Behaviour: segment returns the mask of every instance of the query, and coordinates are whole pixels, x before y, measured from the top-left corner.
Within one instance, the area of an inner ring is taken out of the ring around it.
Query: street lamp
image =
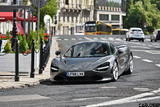
[[[13,28],[12,33],[13,37],[12,38],[12,48],[15,52],[15,81],[19,81],[19,54],[18,41],[17,33],[16,22],[16,9],[14,9],[13,12]],[[16,0],[13,0],[13,4],[16,5]]]

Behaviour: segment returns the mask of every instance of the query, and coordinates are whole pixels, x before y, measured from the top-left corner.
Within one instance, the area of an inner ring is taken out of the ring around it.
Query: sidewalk
[[[38,74],[38,70],[35,71],[35,78],[30,78],[29,75],[21,74],[20,75],[20,80],[19,82],[15,82],[14,77],[14,73],[4,72],[0,72],[0,89],[4,89],[17,88],[21,88],[29,86],[32,86],[40,84],[41,81],[45,80],[50,78],[50,65],[53,58],[57,56],[55,56],[55,51],[58,50],[58,44],[55,38],[56,37],[53,37],[51,49],[50,53],[50,57],[46,67],[44,71],[43,70],[43,74]]]

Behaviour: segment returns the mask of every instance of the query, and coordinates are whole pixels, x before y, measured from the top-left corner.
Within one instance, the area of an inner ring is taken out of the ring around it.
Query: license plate
[[[84,72],[67,72],[67,76],[72,77],[83,77],[85,75]]]

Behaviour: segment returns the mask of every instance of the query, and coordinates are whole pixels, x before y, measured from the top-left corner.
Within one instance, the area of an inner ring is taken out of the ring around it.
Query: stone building
[[[66,35],[77,34],[81,32],[83,32],[83,26],[86,21],[88,21],[93,20],[94,0],[58,0],[58,7],[59,9],[55,18],[56,22],[56,32],[57,30],[56,34],[63,35],[61,34]]]
[[[56,34],[63,35],[61,34],[67,35],[74,34],[78,34],[84,31],[83,28],[84,23],[87,21],[94,21],[92,20],[100,21],[104,22],[108,24],[112,24],[113,28],[123,28],[123,16],[126,16],[126,11],[125,13],[126,7],[126,0],[58,0],[58,7],[59,9],[55,18],[56,22]]]
[[[96,10],[95,15],[97,16],[95,16],[97,21],[101,21],[106,23],[107,24],[112,24],[112,27],[115,28],[123,28],[123,16],[126,16],[126,0],[97,0],[95,4],[95,8]]]

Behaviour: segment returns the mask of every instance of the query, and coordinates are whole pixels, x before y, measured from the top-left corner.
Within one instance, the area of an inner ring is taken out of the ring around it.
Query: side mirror
[[[61,54],[61,51],[56,51],[55,53],[57,56]]]
[[[122,54],[123,52],[124,51],[119,48],[118,51],[119,54]]]

